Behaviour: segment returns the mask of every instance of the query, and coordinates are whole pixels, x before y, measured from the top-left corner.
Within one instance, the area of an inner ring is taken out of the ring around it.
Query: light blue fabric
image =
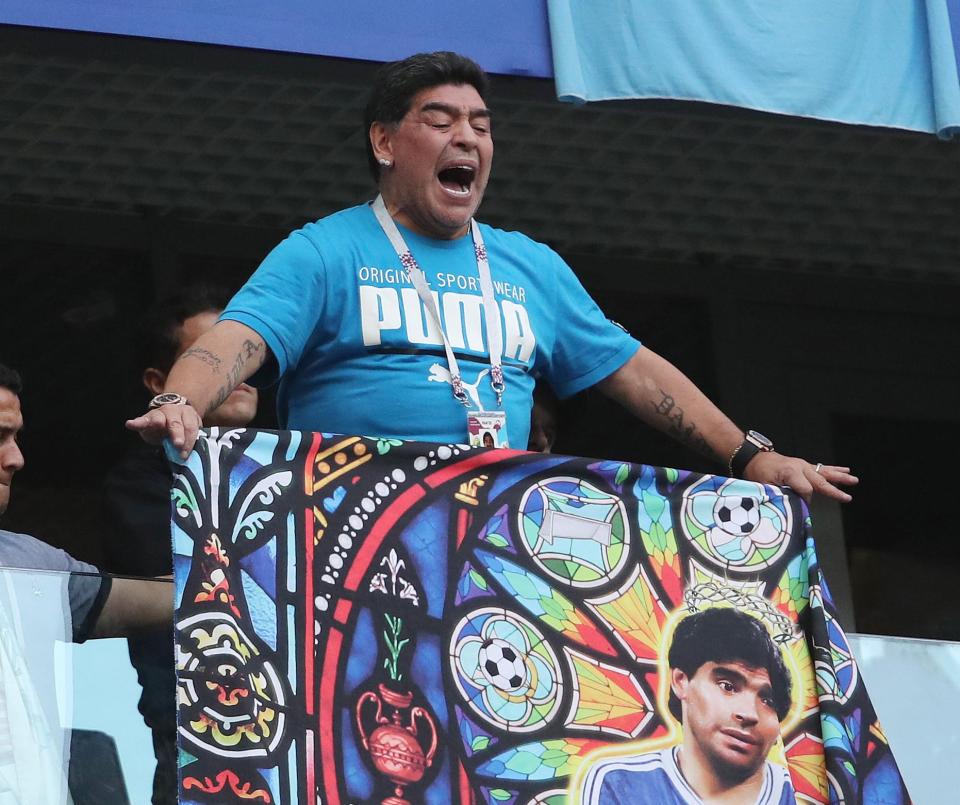
[[[678,756],[679,746],[661,750],[600,760],[590,767],[580,791],[578,801],[583,805],[630,805],[634,803],[665,805],[691,805],[702,802],[701,798],[685,778],[679,766]],[[766,760],[760,792],[754,801],[755,805],[796,805],[795,793],[786,768]]]
[[[221,316],[248,325],[263,337],[276,359],[276,373],[282,377],[277,400],[283,428],[461,443],[467,439],[466,409],[453,398],[442,344],[369,205],[362,205],[335,214],[297,230],[271,252]],[[598,383],[625,363],[640,344],[605,317],[558,254],[519,233],[499,230],[480,224],[488,253],[504,339],[505,404],[510,447],[526,449],[529,432],[531,397],[536,375],[545,377],[562,398]],[[440,242],[400,229],[436,295],[444,327],[456,353],[467,392],[474,404],[489,410],[497,405],[490,385],[486,330],[472,237]],[[259,385],[274,379],[268,369],[252,379]]]
[[[548,0],[557,91],[559,98],[576,102],[630,98],[667,98],[713,102],[791,115],[938,133],[942,138],[954,135],[960,127],[960,84],[951,13],[957,0],[806,0],[802,3],[786,3],[775,0],[728,0],[718,3],[695,0]]]

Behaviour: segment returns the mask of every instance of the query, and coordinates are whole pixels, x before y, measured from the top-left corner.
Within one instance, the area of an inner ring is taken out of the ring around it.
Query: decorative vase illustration
[[[437,749],[438,735],[432,718],[426,710],[419,706],[412,707],[413,692],[397,692],[380,683],[377,692],[367,690],[359,697],[355,711],[358,730],[364,748],[368,753],[375,769],[395,785],[394,795],[383,800],[381,805],[411,805],[403,796],[404,787],[420,782],[431,765]],[[424,726],[429,727],[429,740],[419,732]]]

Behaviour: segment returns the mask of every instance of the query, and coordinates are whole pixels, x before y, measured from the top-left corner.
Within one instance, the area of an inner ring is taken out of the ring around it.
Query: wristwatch
[[[169,392],[164,392],[154,397],[149,404],[148,411],[166,405],[185,405],[189,404],[187,398],[177,393]]]
[[[743,477],[748,463],[760,452],[770,452],[774,450],[773,442],[769,438],[754,430],[748,430],[742,443],[734,450],[729,459],[728,465],[731,477]]]

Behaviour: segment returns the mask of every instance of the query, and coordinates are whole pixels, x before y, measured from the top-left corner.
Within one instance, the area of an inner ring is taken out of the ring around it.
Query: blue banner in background
[[[960,78],[960,0],[947,0],[955,54],[958,76]]]
[[[470,0],[456,4],[431,0],[401,0],[389,3],[379,0],[352,0],[348,3],[325,0],[280,0],[271,3],[249,0],[87,0],[81,3],[74,0],[4,0],[0,5],[0,23],[149,37],[387,62],[421,51],[455,50],[473,58],[492,73],[549,77],[552,70],[545,0]]]
[[[713,102],[772,112],[844,122],[931,132],[947,138],[960,131],[960,86],[957,57],[960,46],[960,2],[956,0],[900,0],[883,4],[872,0],[810,0],[798,5],[765,0],[728,0],[722,4],[695,0],[605,0],[548,0],[558,96],[576,102],[630,98],[667,98]]]

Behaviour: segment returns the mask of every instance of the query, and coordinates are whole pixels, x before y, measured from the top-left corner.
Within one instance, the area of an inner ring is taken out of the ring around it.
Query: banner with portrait
[[[175,473],[172,508],[177,596],[176,626],[181,803],[354,803],[488,803],[560,805],[570,802],[663,801],[694,802],[702,775],[741,786],[746,802],[908,803],[908,795],[841,628],[819,569],[807,511],[801,499],[776,487],[664,468],[515,451],[314,433],[211,429]]]

